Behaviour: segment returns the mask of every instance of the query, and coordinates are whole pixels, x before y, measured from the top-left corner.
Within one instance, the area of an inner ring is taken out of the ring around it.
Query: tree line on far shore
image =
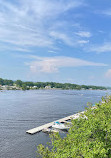
[[[12,86],[16,85],[18,87],[24,90],[33,89],[31,88],[38,89],[45,89],[43,88],[52,89],[52,88],[55,89],[53,88],[57,89],[55,88],[59,89],[57,88],[62,89],[75,89],[79,90],[83,89],[87,90],[86,89],[98,90],[97,89],[101,90],[105,90],[108,88],[101,86],[85,85],[80,85],[68,83],[64,83],[48,82],[28,82],[30,81],[25,82],[20,80],[16,80],[16,81],[4,79],[0,78],[0,84],[1,86],[5,85]]]

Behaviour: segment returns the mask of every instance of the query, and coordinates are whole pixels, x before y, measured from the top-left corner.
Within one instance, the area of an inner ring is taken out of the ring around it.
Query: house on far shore
[[[9,85],[4,85],[0,87],[3,89],[1,90],[7,90],[8,86]]]
[[[29,88],[33,89],[37,89],[39,87],[36,86],[34,86]]]
[[[51,86],[45,86],[45,89],[51,89]]]

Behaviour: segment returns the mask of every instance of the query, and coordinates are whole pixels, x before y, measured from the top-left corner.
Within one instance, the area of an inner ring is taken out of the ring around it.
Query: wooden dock
[[[54,121],[41,126],[31,129],[25,132],[29,134],[34,134],[39,132],[46,128],[47,128],[51,127],[54,123],[54,122],[58,121],[61,122],[65,122],[72,119],[76,119],[82,114],[84,114],[84,111],[73,115],[71,115],[67,117]]]

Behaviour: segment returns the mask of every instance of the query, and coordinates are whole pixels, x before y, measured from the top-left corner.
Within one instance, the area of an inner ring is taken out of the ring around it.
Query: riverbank
[[[103,86],[86,85],[81,85],[69,83],[64,83],[48,82],[28,82],[30,81],[25,82],[20,80],[16,80],[16,81],[4,79],[0,78],[0,89],[3,90],[22,90],[20,89],[24,90],[39,89],[59,89],[68,90],[66,89],[70,90],[68,89],[73,90],[107,90],[107,88]]]
[[[93,91],[98,90],[102,90],[100,91],[109,90],[107,89],[91,89],[93,88],[85,89],[83,88],[79,89],[75,89],[65,88],[67,89],[63,88],[65,89],[61,88],[50,88],[44,87],[44,88],[30,87],[31,88],[28,87],[26,88],[14,86],[9,86],[5,85],[7,86],[0,86],[0,90],[1,92],[5,90],[95,90]]]

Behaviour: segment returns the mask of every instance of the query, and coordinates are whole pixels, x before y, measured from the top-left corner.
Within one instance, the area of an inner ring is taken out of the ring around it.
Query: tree
[[[111,156],[111,98],[110,98],[103,100],[106,102],[101,104],[100,103],[95,106],[98,108],[88,108],[86,112],[84,113],[86,117],[85,119],[82,115],[79,119],[72,120],[72,122],[73,126],[70,129],[67,135],[67,136],[62,139],[59,134],[53,135],[51,135],[52,149],[49,149],[47,146],[46,149],[43,145],[39,145],[38,148],[38,153],[44,158],[110,158]]]
[[[0,78],[0,85],[4,85],[3,80],[4,79]]]
[[[24,82],[24,84],[30,87],[34,86],[34,83],[32,82]]]
[[[26,84],[22,84],[22,90],[29,90],[29,86],[28,88]]]
[[[15,84],[20,87],[22,87],[23,82],[21,80],[17,80],[16,82],[15,80]]]
[[[11,80],[7,80],[7,79],[3,81],[4,85],[7,85],[12,86],[14,82]]]

